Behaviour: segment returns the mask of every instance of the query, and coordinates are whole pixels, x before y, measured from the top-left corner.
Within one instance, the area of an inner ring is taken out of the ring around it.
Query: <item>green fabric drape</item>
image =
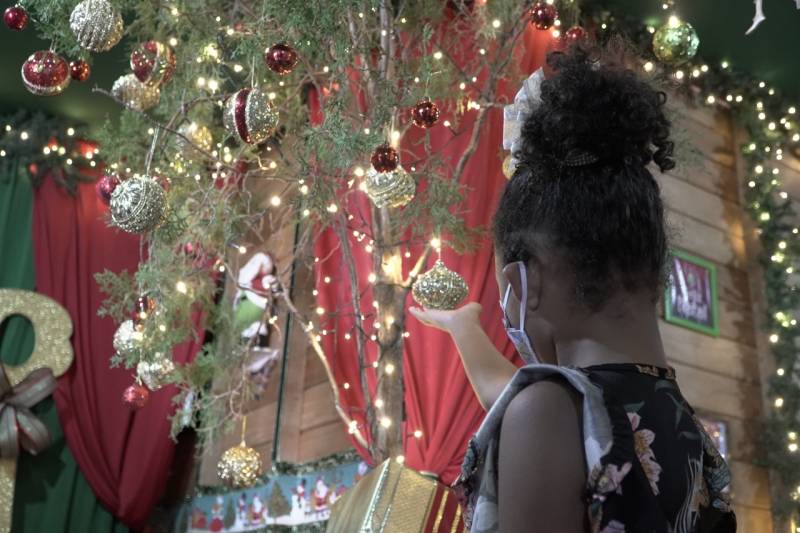
[[[54,401],[49,397],[32,409],[48,427],[52,438],[52,446],[35,457],[23,452],[18,461],[12,527],[12,533],[64,532],[69,533],[125,533],[129,529],[114,518],[98,501],[76,464],[62,433]],[[31,237],[32,191],[30,182],[22,170],[9,165],[0,170],[0,287],[34,290],[35,276]],[[18,316],[12,316],[0,325],[0,361],[12,365],[21,363],[29,357],[34,343],[33,331],[28,320]]]

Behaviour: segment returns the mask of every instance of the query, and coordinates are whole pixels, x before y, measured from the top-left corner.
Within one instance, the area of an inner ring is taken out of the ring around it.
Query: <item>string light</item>
[[[188,292],[188,288],[187,284],[183,281],[177,281],[175,287],[176,291],[180,293],[185,294]]]
[[[418,429],[414,431],[413,436],[416,438],[421,438],[423,434],[424,433],[420,430]]]
[[[280,196],[275,195],[271,197],[270,202],[271,205],[276,207],[281,205],[281,200]]]
[[[388,417],[382,417],[380,421],[381,426],[385,428],[387,428],[391,427],[392,423],[391,419]]]
[[[395,368],[394,364],[390,363],[387,363],[384,368],[386,374],[391,375],[394,373],[395,369]]]

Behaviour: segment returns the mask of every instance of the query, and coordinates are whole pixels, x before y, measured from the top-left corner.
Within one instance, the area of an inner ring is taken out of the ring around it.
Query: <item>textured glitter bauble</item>
[[[139,81],[133,73],[119,77],[114,83],[112,87],[112,95],[128,108],[138,111],[145,111],[157,105],[160,98],[160,91],[158,87],[147,86]]]
[[[82,82],[88,79],[91,73],[91,67],[85,60],[77,60],[71,61],[69,65],[70,69],[70,78],[76,81]]]
[[[440,111],[437,105],[426,98],[417,103],[412,109],[411,113],[414,124],[419,127],[426,128],[434,126],[440,117]]]
[[[130,65],[133,72],[139,81],[147,85],[160,87],[169,81],[174,73],[176,65],[176,61],[174,52],[169,46],[157,41],[152,40],[142,43],[133,50],[130,57]]]
[[[554,5],[543,2],[538,2],[532,6],[529,12],[531,18],[531,22],[538,30],[546,30],[551,28],[554,24],[557,17],[557,11]]]
[[[502,171],[504,175],[507,179],[511,179],[516,171],[516,162],[511,154],[507,154],[503,161],[502,166]]]
[[[573,26],[566,31],[564,35],[564,39],[570,44],[574,44],[579,43],[585,41],[588,37],[588,33],[583,27],[579,26]]]
[[[457,273],[446,268],[442,261],[438,260],[432,268],[418,277],[412,285],[412,296],[416,302],[427,308],[448,310],[455,309],[468,294],[468,288],[464,278]]]
[[[265,62],[270,69],[280,75],[285,75],[291,72],[298,63],[298,54],[292,47],[284,43],[277,43],[266,50],[264,57]]]
[[[119,42],[123,34],[123,22],[120,12],[110,3],[106,0],[84,0],[75,6],[70,17],[70,27],[80,46],[94,52],[107,51]]]
[[[386,172],[378,172],[372,168],[367,171],[364,183],[367,194],[377,208],[390,207],[401,207],[409,203],[415,197],[416,185],[415,180],[399,165],[394,171]]]
[[[176,144],[186,158],[199,157],[203,155],[198,149],[208,153],[212,151],[213,147],[213,137],[211,132],[207,127],[193,122],[182,125],[177,131],[186,138],[176,137]],[[190,143],[185,140],[189,139]]]
[[[691,24],[679,20],[675,18],[671,18],[669,22],[660,28],[654,33],[652,44],[654,53],[659,60],[665,63],[675,65],[683,63],[694,57],[699,47],[699,37]]]
[[[137,329],[132,320],[127,320],[122,322],[114,334],[112,343],[114,348],[118,354],[124,357],[132,356],[137,354],[142,345],[143,339],[143,333]]]
[[[258,144],[270,137],[274,132],[278,124],[278,114],[273,108],[266,95],[258,89],[242,89],[231,96],[228,101],[224,113],[224,123],[228,132],[242,141],[249,144]]]
[[[110,205],[112,220],[115,225],[124,231],[131,233],[142,233],[153,230],[163,221],[166,211],[166,194],[163,188],[153,179],[145,176],[131,178],[120,183],[114,190],[111,196]]]
[[[54,52],[44,50],[33,53],[22,65],[21,74],[25,86],[31,93],[42,96],[53,96],[61,93],[70,84],[69,66],[66,60]]]
[[[124,403],[134,410],[142,408],[148,402],[150,391],[145,387],[138,384],[132,384],[123,391],[122,399]]]
[[[108,205],[110,201],[112,193],[120,182],[119,175],[115,172],[110,172],[103,175],[96,183],[95,187],[97,195],[104,203]]]
[[[239,488],[252,486],[258,479],[262,471],[262,463],[260,455],[257,451],[247,446],[244,441],[237,446],[227,449],[222,455],[218,463],[217,468],[218,477],[229,486]]]
[[[377,147],[373,152],[371,156],[371,162],[373,169],[379,172],[390,172],[396,169],[399,165],[399,156],[396,150],[386,143]]]
[[[137,376],[151,391],[155,391],[166,385],[169,381],[170,375],[176,370],[173,362],[169,357],[160,356],[149,360],[140,360],[136,368]]]
[[[26,28],[29,20],[28,14],[24,7],[17,5],[6,8],[4,12],[4,22],[8,28],[16,31],[20,31]]]

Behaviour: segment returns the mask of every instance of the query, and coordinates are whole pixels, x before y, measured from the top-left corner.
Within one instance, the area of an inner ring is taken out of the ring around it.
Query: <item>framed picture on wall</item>
[[[717,290],[717,279],[716,266],[708,261],[680,250],[671,250],[669,257],[669,278],[664,297],[665,313],[665,319],[669,322],[676,324],[713,336],[719,336],[719,324]]]

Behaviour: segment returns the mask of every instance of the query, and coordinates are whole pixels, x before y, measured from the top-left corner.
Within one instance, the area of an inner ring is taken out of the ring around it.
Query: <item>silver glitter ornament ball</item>
[[[446,267],[441,260],[438,260],[432,268],[418,277],[412,285],[412,295],[415,301],[427,308],[448,310],[455,309],[468,294],[468,287],[462,276]]]
[[[113,337],[113,346],[117,353],[124,357],[135,355],[142,345],[143,337],[142,332],[137,330],[132,320],[126,320],[120,324]]]
[[[161,388],[169,382],[169,378],[175,369],[174,363],[169,357],[159,356],[149,361],[143,359],[138,363],[136,369],[138,378],[151,390],[155,391]]]
[[[379,172],[370,167],[366,174],[364,184],[368,196],[378,208],[389,207],[401,207],[406,205],[415,197],[416,183],[412,176],[405,171],[399,164],[395,170],[387,172]]]
[[[217,466],[219,478],[228,485],[236,488],[253,486],[262,472],[262,462],[259,454],[255,449],[249,448],[243,440],[239,445],[228,449],[224,452]]]
[[[101,52],[109,50],[119,42],[123,34],[123,22],[120,12],[110,3],[106,0],[82,0],[73,10],[70,17],[70,27],[81,47],[94,52]]]
[[[278,114],[273,108],[267,96],[258,89],[241,89],[228,99],[224,113],[224,123],[228,132],[242,141],[249,144],[257,144],[263,142],[273,134],[278,124]]]
[[[136,111],[147,111],[158,104],[160,97],[160,89],[156,86],[148,86],[139,81],[133,73],[119,77],[114,83],[111,91],[113,96],[127,107]]]
[[[124,231],[131,233],[142,233],[153,230],[163,221],[167,209],[166,194],[163,188],[149,176],[131,178],[120,183],[113,191],[109,204],[113,223]]]

